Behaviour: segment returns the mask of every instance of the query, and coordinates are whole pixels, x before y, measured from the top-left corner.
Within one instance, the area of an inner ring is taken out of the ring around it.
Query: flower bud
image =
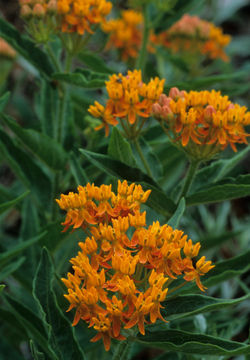
[[[205,109],[204,111],[204,115],[205,119],[211,119],[213,115],[213,113],[216,113],[216,111],[212,105],[208,105]]]
[[[168,105],[169,105],[169,103],[171,99],[166,96],[165,94],[161,94],[159,98],[159,103],[161,106]]]
[[[29,5],[23,5],[21,8],[21,13],[20,11],[21,17],[26,18],[30,17],[32,14],[32,10]]]
[[[178,99],[178,98],[183,96],[183,91],[181,91],[176,87],[174,87],[170,89],[169,96],[170,97],[174,100]]]
[[[161,107],[159,104],[160,103],[154,103],[152,107],[152,115],[156,117],[156,118],[160,118],[161,116],[161,112],[162,108]]]
[[[24,5],[30,5],[31,4],[31,0],[19,0],[20,6],[22,7]]]
[[[162,108],[161,115],[162,118],[165,119],[169,118],[169,116],[173,114],[172,111],[168,105],[164,105]]]
[[[55,14],[53,13],[56,13],[57,9],[57,1],[55,0],[50,0],[47,6],[47,12]]]
[[[34,7],[33,10],[33,15],[40,18],[44,17],[46,12],[45,11],[44,7],[40,4],[37,3]]]

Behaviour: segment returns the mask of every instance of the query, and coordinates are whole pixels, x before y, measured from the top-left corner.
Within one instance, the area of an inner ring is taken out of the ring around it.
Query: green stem
[[[186,197],[194,179],[196,174],[196,172],[200,164],[200,160],[191,160],[189,166],[185,181],[181,194],[180,194],[178,202],[180,201],[182,197]]]
[[[49,43],[47,43],[46,46],[47,51],[53,64],[55,67],[56,71],[61,72],[60,64],[59,63]]]
[[[139,55],[136,62],[136,69],[141,69],[142,74],[143,73],[145,67],[147,55],[147,47],[150,30],[149,21],[148,7],[146,4],[144,7],[144,26],[143,35],[142,44]]]
[[[146,158],[145,158],[140,146],[139,142],[136,138],[134,141],[135,146],[140,157],[143,164],[148,175],[153,179],[153,175],[149,166],[147,162]]]
[[[132,342],[130,342],[127,340],[120,342],[117,346],[115,350],[113,355],[112,360],[128,360],[130,356],[130,351],[132,344]]]

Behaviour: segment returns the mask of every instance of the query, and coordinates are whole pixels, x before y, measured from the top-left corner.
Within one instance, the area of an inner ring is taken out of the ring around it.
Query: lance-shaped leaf
[[[177,228],[181,219],[182,215],[183,216],[186,206],[185,202],[185,198],[182,198],[175,212],[172,217],[168,220],[167,224],[174,228]]]
[[[8,92],[6,93],[0,97],[0,112],[4,110],[5,107],[8,102],[10,96],[10,92]]]
[[[50,167],[56,170],[60,170],[64,168],[67,160],[67,155],[62,146],[53,139],[46,135],[32,129],[25,129],[20,126],[12,119],[8,116],[1,114],[1,117],[7,125],[23,143],[27,147],[37,156],[42,160]]]
[[[108,79],[107,75],[100,73],[95,72],[85,69],[77,69],[72,73],[54,73],[53,75],[53,79],[65,82],[69,84],[74,85],[85,88],[92,88],[94,89],[103,87]]]
[[[24,199],[30,192],[31,191],[27,191],[18,197],[14,199],[4,203],[0,204],[0,214],[1,214],[6,211],[13,207]]]
[[[46,54],[38,47],[36,43],[35,43],[25,36],[21,35],[19,31],[9,23],[0,17],[0,37],[4,38],[16,51],[32,64],[40,71],[48,77],[53,73],[53,68]]]
[[[114,70],[110,69],[102,58],[96,54],[89,51],[84,50],[78,54],[78,58],[86,65],[92,70],[102,73],[106,74],[110,74],[114,73]]]
[[[60,360],[68,359],[83,360],[85,357],[76,339],[72,326],[59,307],[57,303],[56,298],[52,286],[54,275],[54,268],[49,254],[47,249],[43,248],[40,262],[38,266],[34,281],[33,295],[36,300],[45,328],[48,333],[49,344]]]
[[[136,162],[134,157],[132,151],[131,147],[128,141],[124,138],[116,127],[112,128],[112,132],[109,143],[108,150],[108,155],[112,157],[114,159],[122,162],[132,167],[136,167]]]
[[[170,351],[182,352],[188,354],[214,355],[219,356],[219,355],[230,356],[246,354],[249,354],[250,350],[250,345],[246,345],[245,343],[241,343],[207,335],[190,333],[188,332],[176,330],[165,330],[152,333],[148,333],[144,336],[139,336],[135,339],[140,343],[152,347],[158,348]]]
[[[190,295],[180,295],[176,297],[174,296],[168,300],[164,301],[162,304],[164,308],[161,311],[162,315],[168,320],[176,319],[185,317],[197,314],[223,309],[230,306],[233,306],[245,300],[249,299],[250,294],[236,299],[220,299],[202,295],[198,294],[194,294]]]
[[[249,196],[250,194],[250,175],[248,174],[246,175],[241,175],[236,178],[232,178],[226,179],[227,183],[223,182],[216,183],[212,186],[207,187],[201,191],[194,193],[188,196],[186,200],[188,206],[194,205],[218,202],[228,200]]]

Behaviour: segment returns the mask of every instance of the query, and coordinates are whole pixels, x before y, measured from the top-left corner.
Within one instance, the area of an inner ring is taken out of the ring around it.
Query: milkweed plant
[[[249,156],[249,48],[244,30],[250,18],[241,18],[241,35],[233,34],[239,18],[235,14],[247,14],[245,3],[181,0],[134,0],[121,2],[108,0],[18,0],[18,13],[14,22],[8,15],[12,5],[2,6],[0,21],[0,198],[1,234],[0,275],[1,359],[72,360],[111,359],[115,360],[156,359],[190,360],[195,359],[248,359],[250,355],[249,331],[250,300],[249,199],[250,193]]]

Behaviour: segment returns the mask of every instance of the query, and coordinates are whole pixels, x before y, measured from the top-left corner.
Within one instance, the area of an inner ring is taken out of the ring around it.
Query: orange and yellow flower
[[[66,228],[70,226],[87,228],[88,235],[83,242],[78,243],[81,249],[76,257],[71,259],[72,271],[67,274],[67,278],[62,279],[68,290],[65,297],[70,304],[68,311],[76,309],[73,326],[81,320],[86,322],[97,331],[97,335],[91,341],[102,339],[106,350],[110,349],[111,339],[122,340],[126,339],[126,330],[136,326],[141,334],[145,335],[145,324],[155,323],[158,319],[166,322],[161,313],[168,291],[168,284],[177,278],[182,279],[186,282],[195,281],[198,287],[204,291],[200,278],[214,267],[204,256],[195,263],[194,259],[199,255],[200,243],[194,244],[181,230],[174,230],[167,224],[161,226],[158,221],[149,226],[146,225],[146,214],[140,212],[141,204],[145,203],[151,190],[144,192],[140,185],[128,185],[127,181],[119,182],[117,193],[112,192],[111,186],[104,185],[97,187],[93,184],[78,188],[79,194],[61,195],[61,199],[57,201],[60,207],[67,211],[66,220],[63,224]]]
[[[105,21],[106,16],[109,14],[112,8],[112,3],[108,1],[104,0],[87,0],[83,1],[79,0],[57,0],[57,9],[58,13],[61,17],[61,28],[63,32],[76,33],[83,35],[86,31],[89,33],[93,33],[94,31],[93,27]]]
[[[95,105],[91,105],[88,110],[91,115],[102,120],[102,124],[95,129],[98,130],[104,126],[106,136],[109,134],[109,125],[116,125],[119,119],[122,126],[127,137],[137,137],[142,128],[145,121],[150,115],[151,113],[153,103],[158,100],[163,91],[164,81],[157,78],[151,79],[148,84],[142,82],[141,70],[135,70],[133,71],[128,71],[127,75],[123,76],[122,74],[112,75],[106,83],[106,87],[109,97],[105,107],[97,102],[95,102]]]
[[[115,19],[110,20],[102,24],[102,30],[106,33],[110,34],[109,41],[107,47],[109,49],[114,47],[121,51],[121,59],[126,60],[130,58],[136,58],[140,49],[142,38],[143,17],[142,14],[133,10],[124,10],[121,14],[121,18]]]
[[[156,35],[151,35],[151,46],[158,45],[166,47],[175,52],[181,53],[202,54],[212,59],[220,58],[224,61],[228,61],[228,58],[224,50],[226,46],[230,43],[231,37],[228,35],[223,34],[222,29],[207,21],[203,20],[196,16],[192,16],[185,14],[181,19],[174,24],[171,28]]]
[[[191,157],[202,160],[211,158],[218,152],[225,149],[229,144],[235,152],[236,150],[236,143],[247,143],[247,137],[249,136],[244,127],[250,124],[250,114],[245,106],[232,103],[227,96],[222,96],[219,91],[189,91],[191,92],[180,91],[176,88],[172,88],[169,93],[169,96],[162,94],[158,102],[154,104],[152,110],[154,115],[160,122],[167,135]]]

